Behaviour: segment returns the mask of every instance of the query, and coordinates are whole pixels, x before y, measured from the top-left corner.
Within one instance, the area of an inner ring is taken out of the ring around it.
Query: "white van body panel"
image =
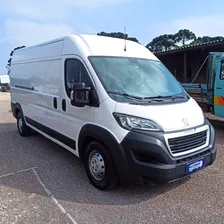
[[[116,121],[113,115],[114,112],[116,111],[117,103],[110,98],[107,98],[106,100],[101,103],[100,108],[96,109],[94,113],[94,120],[95,124],[103,128],[111,133],[117,141],[119,143],[121,143],[124,138],[124,137],[130,132],[125,129],[120,127]]]
[[[13,55],[13,63],[20,62],[29,61],[33,60],[33,61],[37,60],[41,60],[48,59],[56,57],[60,57],[62,53],[62,51],[64,39],[60,39],[48,43],[44,43],[39,45],[36,45],[31,47],[23,48],[14,52]]]
[[[53,97],[59,98],[62,86],[60,84],[62,80],[61,73],[61,59],[60,57],[63,45],[63,40],[46,45],[42,45],[34,47],[26,48],[16,51],[13,55],[12,66],[11,64],[12,102],[19,102],[22,106],[24,114],[28,117],[42,124],[55,130],[59,131],[60,113],[52,108]]]
[[[52,108],[53,97],[59,96],[60,92],[60,85],[58,85],[59,81],[58,78],[60,78],[60,60],[50,60],[46,61],[41,61],[21,64],[17,64],[13,65],[11,71],[16,70],[15,75],[11,77],[12,83],[16,82],[17,83],[16,87],[12,86],[12,91],[16,93],[12,95],[12,102],[19,102],[22,106],[24,114],[28,117],[48,126],[48,125],[55,130],[58,130],[59,115],[57,111],[53,111]],[[33,90],[21,88],[22,87],[33,87]],[[47,84],[47,80],[51,80],[51,82]],[[26,74],[24,74],[24,70],[27,70]],[[51,78],[51,75],[54,75],[54,78]],[[54,86],[51,89],[49,85]],[[24,77],[22,79],[18,77]]]
[[[204,117],[200,108],[194,100],[190,98],[189,102],[166,105],[167,104],[159,105],[133,105],[121,103],[117,103],[116,112],[118,113],[122,113],[126,114],[135,116],[151,120],[158,124],[165,132],[182,130],[192,128],[204,124]],[[187,119],[188,124],[187,126],[183,120],[184,118]]]

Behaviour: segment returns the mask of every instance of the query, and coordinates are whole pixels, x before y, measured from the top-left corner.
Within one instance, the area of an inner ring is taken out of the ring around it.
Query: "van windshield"
[[[92,65],[99,78],[107,92],[113,94],[119,94],[124,96],[128,96],[145,99],[156,98],[163,98],[174,96],[176,95],[181,96],[179,95],[185,96],[183,89],[177,81],[164,65],[159,61],[148,59],[121,57],[95,56],[88,57]]]

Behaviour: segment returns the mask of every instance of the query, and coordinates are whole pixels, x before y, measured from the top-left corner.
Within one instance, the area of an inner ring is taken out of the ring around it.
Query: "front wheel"
[[[31,133],[31,128],[26,125],[23,115],[20,111],[17,116],[17,128],[20,135],[24,137],[29,136]]]
[[[113,162],[112,158],[107,148],[103,146],[103,145],[95,141],[90,143],[87,147],[87,148],[84,160],[86,171],[90,181],[94,187],[95,187],[100,190],[104,190],[111,189],[117,184],[117,177],[114,169]]]

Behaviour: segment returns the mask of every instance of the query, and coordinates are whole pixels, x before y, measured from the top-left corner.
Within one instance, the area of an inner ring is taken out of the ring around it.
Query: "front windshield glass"
[[[116,93],[127,94],[133,96],[144,98],[162,97],[178,95],[183,94],[183,91],[180,85],[173,76],[163,64],[159,61],[147,59],[119,57],[93,56],[89,58],[94,69],[105,88],[108,93]]]

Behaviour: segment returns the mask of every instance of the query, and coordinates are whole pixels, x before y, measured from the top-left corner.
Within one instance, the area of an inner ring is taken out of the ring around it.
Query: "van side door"
[[[217,59],[216,67],[216,75],[214,89],[214,111],[216,116],[224,118],[224,57],[222,57]]]
[[[93,121],[94,107],[88,106],[82,107],[78,107],[71,105],[71,95],[72,87],[73,83],[78,82],[84,82],[87,87],[93,87],[93,83],[90,77],[90,74],[83,60],[79,57],[71,56],[73,57],[65,58],[62,61],[63,65],[62,66],[64,74],[63,81],[64,85],[64,90],[62,91],[61,106],[61,124],[60,129],[63,135],[74,141],[74,144],[77,145],[78,138],[79,137],[79,133],[84,124],[88,123]],[[78,154],[77,146],[75,147],[73,144],[74,154]]]

